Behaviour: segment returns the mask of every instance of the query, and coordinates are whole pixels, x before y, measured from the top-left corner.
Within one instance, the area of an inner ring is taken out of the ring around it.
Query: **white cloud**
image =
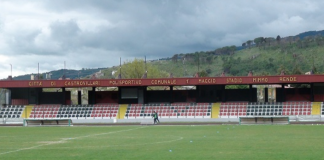
[[[186,53],[198,51],[206,51],[229,45],[240,45],[247,40],[261,36],[270,37],[295,35],[305,31],[314,30],[323,30],[324,25],[323,18],[324,12],[321,8],[324,2],[303,0],[298,1],[292,0],[264,0],[260,1],[250,0],[215,1],[211,0],[196,1],[180,0],[164,0],[160,1],[142,0],[127,0],[123,1],[115,0],[106,1],[102,0],[91,1],[87,0],[70,1],[62,0],[36,0],[32,1],[16,0],[0,0],[0,78],[6,78],[10,73],[8,69],[12,63],[14,76],[21,74],[35,73],[38,61],[41,65],[41,73],[62,68],[65,60],[68,68],[79,69],[84,68],[107,67],[118,65],[120,56],[124,60],[136,57],[160,58],[169,57],[177,53]]]

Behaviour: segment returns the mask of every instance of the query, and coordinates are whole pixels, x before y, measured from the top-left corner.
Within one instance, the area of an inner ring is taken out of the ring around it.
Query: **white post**
[[[11,68],[11,79],[12,77],[12,64],[10,64]]]

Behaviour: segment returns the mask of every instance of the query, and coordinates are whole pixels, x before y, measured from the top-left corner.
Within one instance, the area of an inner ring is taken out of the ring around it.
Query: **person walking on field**
[[[152,115],[152,116],[154,119],[154,124],[160,123],[160,122],[158,118],[158,113],[154,111]]]
[[[159,123],[160,123],[158,116],[158,114],[159,113],[155,112],[156,118],[156,122]]]

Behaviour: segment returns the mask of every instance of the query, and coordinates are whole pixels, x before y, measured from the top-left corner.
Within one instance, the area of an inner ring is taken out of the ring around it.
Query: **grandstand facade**
[[[272,117],[289,116],[291,120],[306,119],[315,119],[320,120],[324,112],[323,104],[324,98],[324,75],[290,75],[288,76],[262,76],[228,77],[186,78],[142,79],[106,79],[84,80],[48,80],[0,81],[0,88],[7,88],[6,97],[6,103],[2,104],[0,111],[0,123],[6,123],[11,122],[20,123],[24,119],[71,119],[75,122],[86,123],[112,123],[117,121],[122,122],[139,122],[152,119],[151,115],[153,111],[157,111],[161,120],[164,121],[238,121],[239,117]],[[275,100],[269,102],[268,92],[268,88],[265,89],[263,102],[258,102],[257,97],[257,85],[275,85],[280,87],[275,88]],[[72,104],[71,99],[71,93],[65,88],[84,88],[93,89],[88,91],[88,104],[81,104],[81,91],[77,92],[78,104]],[[226,89],[225,85],[248,85],[249,89]],[[286,84],[307,84],[309,88],[286,88]],[[98,87],[116,87],[116,91],[99,91],[95,89]],[[58,88],[59,92],[44,92],[42,88]],[[162,86],[164,90],[150,90],[149,87]]]

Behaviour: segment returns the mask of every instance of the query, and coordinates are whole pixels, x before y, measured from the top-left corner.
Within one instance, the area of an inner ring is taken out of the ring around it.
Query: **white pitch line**
[[[95,134],[83,136],[76,137],[74,138],[70,138],[73,139],[77,139],[90,137],[103,135],[117,133],[121,132],[125,132],[134,130],[143,128],[147,128],[145,127],[140,127],[138,128],[130,129],[126,130],[122,130],[113,132],[109,132],[105,133]]]
[[[96,148],[94,147],[101,148],[116,147],[123,146],[127,147],[129,146],[133,146],[148,145],[156,144],[169,143],[181,140],[183,139],[183,137],[179,137],[179,138],[171,140],[163,141],[148,143],[131,144],[121,145],[115,145],[101,146],[97,147],[99,146],[94,146],[78,147],[60,147],[60,149],[67,149],[65,148],[73,149],[77,149],[92,148]],[[57,149],[56,147],[55,149]]]
[[[80,148],[78,149],[91,148],[106,148],[111,147],[126,146],[126,147],[129,146],[134,146],[147,145],[156,144],[169,143],[181,140],[183,139],[183,137],[179,137],[179,138],[173,140],[163,141],[148,143],[131,144],[123,145],[116,145],[100,146],[94,146],[78,147],[64,147],[54,148],[57,149],[64,149],[68,148],[71,149],[75,149]],[[57,141],[55,142],[51,142],[52,145],[52,143],[57,143],[57,144],[61,141]],[[0,148],[1,149],[9,149],[7,148]],[[42,148],[42,150],[47,150],[44,148]],[[54,149],[52,148],[47,148],[50,149]],[[50,143],[46,143],[46,144],[50,144]],[[174,137],[176,137],[175,135]]]
[[[0,155],[2,155],[10,153],[18,152],[20,151],[33,149],[38,148],[44,146],[55,144],[59,144],[69,140],[78,139],[89,137],[103,135],[111,134],[115,133],[124,132],[130,131],[143,128],[147,128],[145,127],[140,127],[138,128],[130,129],[117,131],[104,133],[97,134],[93,134],[89,135],[76,137],[67,139],[68,138],[65,138],[62,140],[54,142],[47,143],[39,145],[33,146],[34,147],[23,148],[16,150],[5,152],[0,153]]]

